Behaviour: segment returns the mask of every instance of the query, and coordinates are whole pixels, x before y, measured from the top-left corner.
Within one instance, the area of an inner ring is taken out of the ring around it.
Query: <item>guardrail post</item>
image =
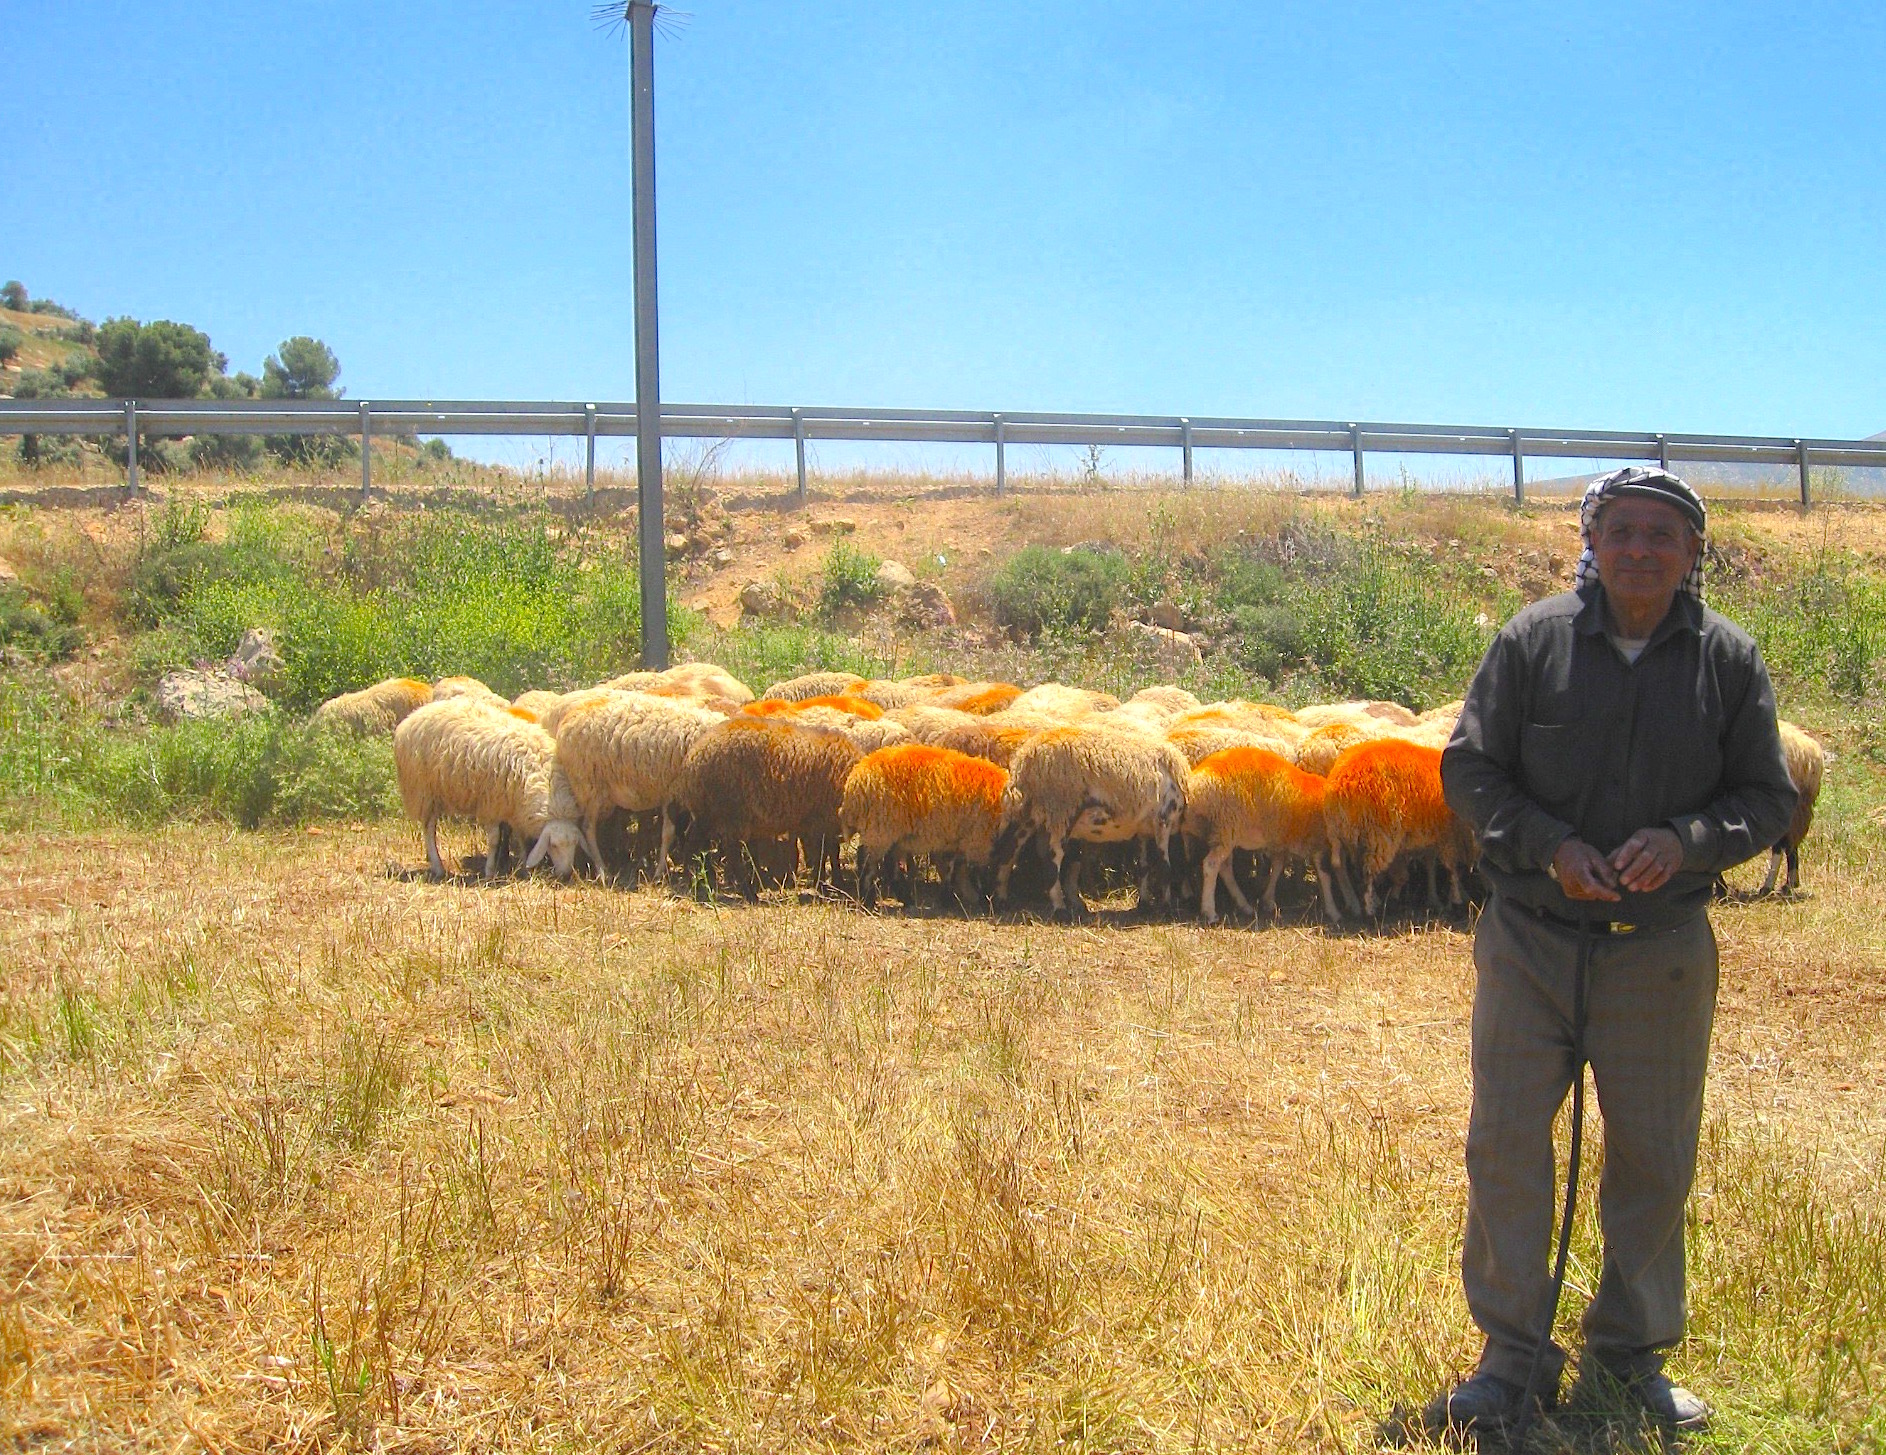
[[[1361,426],[1353,422],[1349,427],[1351,438],[1353,461],[1353,495],[1358,498],[1362,497],[1365,491],[1365,477],[1364,456]]]
[[[796,454],[797,502],[801,507],[807,503],[806,437],[802,410],[794,407],[791,411]]]
[[[1525,501],[1524,457],[1522,439],[1516,428],[1511,433],[1512,472],[1514,497],[1516,505],[1523,505]]]
[[[586,500],[593,502],[595,483],[595,472],[597,415],[596,404],[585,404],[587,438],[585,478],[586,486]]]
[[[1811,504],[1810,487],[1809,453],[1806,443],[1801,440],[1796,440],[1796,445],[1800,503],[1803,509],[1809,508]]]
[[[1182,418],[1180,422],[1181,426],[1182,474],[1184,484],[1188,487],[1192,484],[1194,478],[1192,424],[1189,418]]]
[[[1659,468],[1667,472],[1669,468],[1669,450],[1667,436],[1660,434],[1657,437],[1658,444]]]
[[[995,493],[1000,498],[1005,492],[1006,485],[1005,464],[1005,438],[1004,419],[1002,413],[992,415],[995,447]]]
[[[135,400],[127,399],[125,408],[127,445],[127,467],[126,482],[128,493],[136,494],[139,487],[138,478],[138,436]]]
[[[370,407],[368,401],[362,400],[359,405],[359,416],[361,459],[362,463],[361,488],[363,500],[370,495],[371,485],[371,436]]]

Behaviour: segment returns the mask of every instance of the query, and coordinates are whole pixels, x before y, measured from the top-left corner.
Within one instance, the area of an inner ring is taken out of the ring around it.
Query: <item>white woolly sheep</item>
[[[453,676],[440,679],[433,684],[431,701],[441,701],[461,697],[470,697],[501,705],[508,705],[508,700],[477,678],[466,676]]]
[[[411,678],[392,678],[354,692],[340,694],[322,703],[314,712],[312,720],[316,726],[374,736],[389,735],[410,712],[433,699],[433,688],[423,680]]]
[[[809,698],[848,695],[866,685],[866,679],[854,673],[830,671],[821,671],[775,682],[760,695],[763,700],[784,701],[802,701]]]
[[[673,831],[663,811],[672,793],[688,751],[704,732],[724,721],[720,714],[682,700],[635,692],[578,693],[584,700],[569,705],[560,715],[556,730],[557,751],[581,814],[585,842],[600,871],[605,871],[598,835],[602,819],[615,808],[637,815],[663,813],[661,840],[664,859]]]
[[[559,879],[569,876],[580,839],[577,804],[556,758],[555,741],[541,727],[472,694],[424,705],[408,715],[394,732],[394,757],[402,800],[407,814],[421,823],[431,874],[437,880],[446,874],[435,834],[440,817],[467,817],[486,828],[489,844],[484,877],[495,876],[503,829],[507,825],[526,842],[534,841],[524,867],[531,868],[548,856]]]
[[[1069,861],[1066,851],[1069,840],[1106,843],[1145,838],[1156,848],[1161,862],[1167,862],[1170,837],[1183,815],[1189,766],[1176,748],[1135,733],[1103,731],[1083,725],[1041,732],[1013,756],[998,849],[998,897],[1006,897],[1009,876],[1023,841],[1031,834],[1041,834],[1056,874],[1049,901],[1057,913],[1078,902],[1078,860]]]
[[[1825,770],[1825,754],[1819,742],[1791,721],[1779,720],[1778,725],[1789,775],[1798,793],[1797,803],[1786,833],[1771,849],[1766,875],[1757,895],[1761,898],[1773,893],[1784,856],[1787,870],[1783,893],[1791,895],[1799,890],[1799,848],[1810,829]]]
[[[1015,713],[1039,713],[1052,715],[1067,723],[1097,712],[1109,711],[1122,705],[1113,694],[1071,687],[1055,681],[1025,690],[1002,710]]]

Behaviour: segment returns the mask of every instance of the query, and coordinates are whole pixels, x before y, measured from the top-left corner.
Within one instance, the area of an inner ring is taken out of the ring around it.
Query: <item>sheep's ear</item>
[[[526,858],[524,869],[529,870],[538,866],[549,851],[551,840],[551,825],[546,825]]]

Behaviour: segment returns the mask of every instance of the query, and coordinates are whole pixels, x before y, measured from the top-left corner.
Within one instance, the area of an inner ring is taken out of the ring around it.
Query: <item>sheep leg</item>
[[[1052,914],[1059,915],[1067,910],[1067,897],[1063,882],[1064,862],[1067,857],[1068,840],[1065,829],[1050,833],[1047,843],[1047,854],[1053,865],[1054,875],[1050,891],[1050,906]]]
[[[1286,860],[1283,852],[1273,851],[1270,856],[1270,873],[1262,901],[1263,909],[1271,916],[1277,915],[1276,890],[1285,868]]]
[[[581,821],[582,839],[582,846],[593,862],[599,879],[608,879],[608,871],[597,836],[598,824],[598,816],[594,811],[585,813]]]
[[[1784,894],[1792,896],[1798,892],[1800,883],[1799,866],[1799,844],[1790,844],[1786,851],[1786,878]]]
[[[1771,849],[1766,876],[1755,897],[1766,897],[1773,893],[1784,858],[1784,852],[1781,845],[1774,845]]]
[[[1081,889],[1081,881],[1085,858],[1084,853],[1076,842],[1071,853],[1065,855],[1063,878],[1059,885],[1063,890],[1063,901],[1070,921],[1088,912]]]
[[[1314,861],[1318,882],[1319,892],[1327,919],[1332,924],[1340,924],[1341,918],[1333,890],[1332,881],[1334,874],[1320,853]]]
[[[505,825],[502,821],[491,824],[487,830],[488,840],[488,848],[483,877],[487,880],[495,878],[501,849],[504,843]]]
[[[437,842],[437,813],[429,813],[423,820],[422,835],[427,853],[430,878],[435,881],[441,881],[446,877],[444,865]]]
[[[856,858],[856,895],[861,905],[867,909],[873,908],[876,902],[877,890],[874,857],[861,839]]]
[[[1334,879],[1349,913],[1359,918],[1364,914],[1364,906],[1358,897],[1343,860],[1342,844],[1332,840],[1329,851],[1331,870],[1330,877]],[[1340,921],[1341,914],[1332,914],[1332,920]]]

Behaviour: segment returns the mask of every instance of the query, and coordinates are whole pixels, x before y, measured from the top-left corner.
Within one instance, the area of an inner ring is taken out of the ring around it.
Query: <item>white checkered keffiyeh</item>
[[[1580,506],[1580,531],[1582,550],[1575,567],[1574,589],[1581,592],[1591,583],[1598,579],[1592,544],[1592,526],[1601,508],[1628,486],[1650,485],[1666,494],[1683,496],[1693,503],[1698,517],[1704,516],[1704,504],[1693,488],[1673,474],[1660,469],[1635,466],[1613,471],[1593,481],[1586,489]],[[1703,599],[1702,554],[1699,550],[1697,559],[1681,585],[1680,590],[1700,603]]]

